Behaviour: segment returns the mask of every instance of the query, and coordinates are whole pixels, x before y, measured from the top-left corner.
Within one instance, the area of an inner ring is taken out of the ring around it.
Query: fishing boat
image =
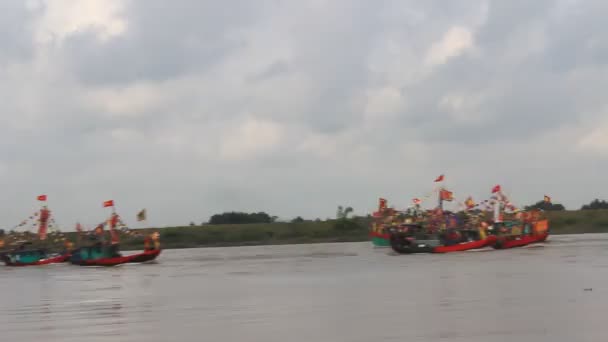
[[[449,253],[483,248],[495,243],[496,237],[488,234],[484,225],[472,225],[461,221],[456,214],[443,210],[443,201],[453,201],[453,193],[442,186],[437,189],[439,202],[436,208],[428,211],[425,217],[425,225],[419,224],[403,224],[395,228],[389,228],[390,240],[390,245],[393,250],[400,254],[427,253]],[[434,182],[440,182],[444,180],[444,176],[440,175]]]
[[[496,236],[496,240],[491,246],[496,249],[506,249],[518,247],[544,242],[549,237],[549,221],[545,218],[541,218],[541,211],[537,209],[517,212],[512,220],[504,220],[504,212],[506,208],[515,209],[507,198],[502,192],[500,185],[496,185],[492,190],[493,196],[494,221],[491,230],[493,235]],[[545,201],[550,201],[549,197],[545,196]]]
[[[67,262],[71,254],[71,243],[64,239],[64,242],[66,242],[64,250],[58,253],[49,253],[46,247],[35,247],[32,241],[15,241],[11,244],[17,246],[7,251],[0,253],[0,259],[8,266],[33,266]],[[41,243],[47,240],[47,231],[52,221],[51,213],[45,202],[41,207],[40,211],[32,215],[30,219],[37,218],[37,223],[33,224],[38,226],[37,236]],[[47,195],[41,195],[37,197],[39,201],[46,202]],[[27,220],[25,220],[17,227],[26,225]]]
[[[451,229],[438,234],[428,232],[424,227],[414,224],[409,225],[403,225],[394,229],[390,229],[390,240],[391,248],[396,252],[400,254],[429,253],[447,253],[464,251],[483,248],[491,245],[495,243],[496,237],[492,235],[488,235],[481,229],[477,230],[469,229]]]
[[[142,252],[124,256],[116,249],[116,245],[93,245],[79,248],[73,252],[69,260],[71,264],[82,266],[113,266],[130,263],[142,263],[154,260],[160,255],[162,249],[158,248],[146,249]]]
[[[70,254],[69,252],[49,254],[45,249],[37,248],[27,248],[28,245],[32,245],[32,242],[21,242],[18,247],[10,251],[0,254],[0,257],[6,266],[29,266],[44,265],[56,263],[62,263],[68,261]]]
[[[146,237],[144,241],[144,251],[134,254],[123,256],[119,251],[119,236],[116,228],[121,219],[115,211],[113,201],[105,201],[104,206],[112,206],[112,213],[109,219],[104,223],[98,225],[95,229],[95,235],[90,237],[96,242],[89,246],[83,246],[74,250],[71,254],[69,261],[72,265],[87,266],[113,266],[130,263],[142,263],[154,260],[160,255],[161,251],[159,239],[159,234],[156,232]],[[111,241],[107,244],[103,238],[104,232],[104,225],[109,226]]]
[[[496,235],[496,241],[492,247],[496,249],[506,249],[525,246],[545,242],[549,235],[549,223],[547,219],[538,220],[533,217],[531,222],[530,220],[504,222],[496,223],[494,229],[498,231]]]
[[[387,221],[390,226],[390,220],[394,217],[395,213],[393,209],[387,207],[387,200],[383,198],[379,198],[378,210],[372,214],[372,218],[371,229],[369,233],[372,243],[376,247],[390,247],[390,236],[387,230]]]

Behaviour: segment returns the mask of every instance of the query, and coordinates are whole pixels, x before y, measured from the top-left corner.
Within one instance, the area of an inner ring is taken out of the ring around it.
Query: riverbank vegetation
[[[369,240],[370,216],[354,216],[352,207],[338,207],[335,219],[305,219],[299,216],[286,222],[279,222],[276,217],[265,213],[245,213],[231,212],[214,215],[206,223],[181,226],[137,230],[139,236],[121,235],[121,249],[126,250],[130,249],[137,250],[143,248],[143,236],[155,231],[160,231],[162,248],[179,248],[225,246],[260,245],[329,242],[352,242]],[[540,202],[531,206],[544,206],[545,214],[549,220],[552,234],[608,233],[608,202],[595,200],[578,210],[564,210],[562,205],[550,205]],[[74,242],[79,241],[75,232],[66,232],[65,237]]]
[[[349,217],[348,213],[335,219],[325,220],[310,220],[300,219],[289,222],[256,223],[242,224],[211,224],[177,227],[160,228],[161,242],[164,248],[181,248],[211,246],[231,246],[332,242],[346,242],[367,241],[371,220],[369,216],[362,217],[358,216]],[[564,210],[549,211],[545,213],[549,220],[552,234],[608,233],[608,209],[568,211]],[[127,244],[137,246],[137,240],[131,240]]]

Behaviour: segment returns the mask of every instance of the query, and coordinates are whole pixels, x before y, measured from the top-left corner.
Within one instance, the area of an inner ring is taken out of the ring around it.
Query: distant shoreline
[[[161,235],[160,241],[163,249],[252,246],[300,244],[352,242],[359,242],[370,241],[369,234],[369,227],[370,219],[366,217],[359,217],[352,220],[353,224],[346,227],[340,227],[336,224],[337,220],[315,221],[307,221],[299,223],[284,223],[280,222],[272,223],[210,225],[136,229],[144,232],[159,231]],[[551,235],[581,234],[590,233],[608,233],[608,210],[579,210],[577,211],[558,211],[546,213],[550,223]],[[143,238],[123,238],[121,242],[121,249],[141,249],[143,245]],[[65,233],[71,241],[75,241],[75,232]]]

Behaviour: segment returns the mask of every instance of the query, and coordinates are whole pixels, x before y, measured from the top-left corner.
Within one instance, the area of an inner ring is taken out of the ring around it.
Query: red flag
[[[453,194],[451,191],[445,190],[441,190],[440,194],[441,200],[448,201],[452,201],[453,199]]]
[[[46,201],[47,199],[47,195],[39,195],[38,197],[37,195],[37,200],[40,201]]]
[[[422,201],[420,199],[416,198],[414,198],[413,201],[414,204],[417,205],[421,204]]]
[[[443,174],[441,175],[440,176],[436,178],[434,182],[440,182],[444,180],[444,176]]]
[[[387,200],[383,198],[379,198],[379,210],[382,211],[380,210],[385,210],[387,207]]]
[[[501,186],[499,185],[497,185],[493,187],[492,192],[492,193],[496,193],[501,191]]]
[[[103,207],[113,207],[114,205],[114,204],[113,200],[107,200],[109,201],[105,201],[103,204]]]

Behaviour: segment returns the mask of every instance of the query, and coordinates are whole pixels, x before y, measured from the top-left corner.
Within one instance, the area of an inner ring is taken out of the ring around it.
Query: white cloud
[[[262,154],[269,153],[280,143],[283,135],[283,130],[280,124],[271,121],[252,118],[247,119],[233,129],[228,128],[226,135],[222,137],[222,143],[220,149],[220,158],[231,161],[239,161],[256,158]]]
[[[59,42],[65,38],[75,33],[84,32],[89,30],[93,30],[100,41],[105,41],[113,37],[123,34],[128,28],[127,20],[122,16],[122,12],[128,3],[128,0],[47,0],[39,2],[30,2],[29,8],[34,9],[44,8],[43,15],[38,19],[35,36],[38,43],[46,43]]]
[[[149,206],[153,224],[181,224],[201,221],[217,211],[256,207],[284,217],[302,215],[307,217],[332,216],[338,203],[352,205],[360,214],[374,207],[377,194],[408,201],[433,186],[420,180],[445,172],[458,193],[470,193],[479,199],[494,182],[504,182],[520,202],[536,200],[546,190],[569,206],[579,205],[600,189],[595,174],[606,168],[605,88],[608,84],[605,41],[603,2],[578,2],[575,7],[554,11],[554,2],[402,2],[343,1],[231,3],[185,0],[179,3],[160,1],[40,1],[16,2],[0,11],[0,135],[2,186],[12,203],[0,212],[6,226],[19,221],[32,205],[32,194],[48,190],[61,222],[100,218],[99,201],[114,196],[126,214]],[[487,165],[501,165],[487,173]]]
[[[432,45],[429,51],[425,62],[430,65],[444,64],[450,59],[462,54],[474,46],[473,34],[469,29],[460,26],[456,26],[450,28],[443,36],[440,41]]]

